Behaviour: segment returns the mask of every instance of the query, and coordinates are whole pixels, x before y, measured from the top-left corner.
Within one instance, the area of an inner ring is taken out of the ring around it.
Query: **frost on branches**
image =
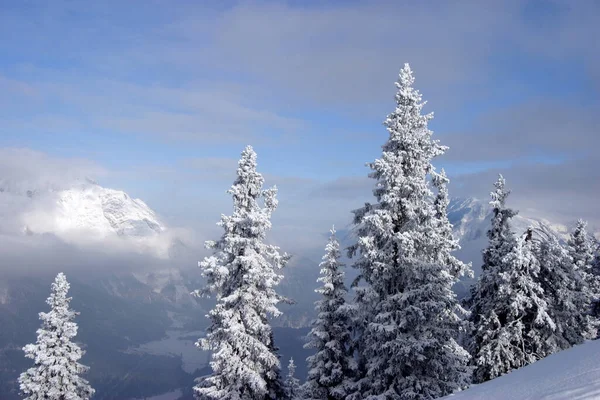
[[[584,289],[586,296],[584,303],[581,305],[588,315],[587,322],[587,338],[595,337],[598,326],[597,312],[599,308],[598,302],[600,301],[600,280],[594,268],[594,245],[593,240],[587,231],[587,224],[584,220],[579,220],[570,235],[567,245],[569,254],[573,262],[573,268],[583,276],[584,282]]]
[[[267,232],[271,227],[271,214],[277,208],[276,188],[263,190],[263,176],[256,171],[256,154],[249,145],[243,152],[238,165],[237,178],[228,192],[233,198],[233,214],[229,216],[222,215],[219,224],[225,232],[218,241],[207,242],[207,247],[215,252],[199,263],[207,283],[205,288],[195,291],[196,295],[215,295],[218,304],[208,314],[211,323],[207,335],[196,344],[203,349],[213,351],[211,363],[213,374],[202,378],[195,388],[195,395],[201,399],[235,400],[239,399],[260,400],[285,398],[284,388],[280,373],[280,363],[267,317],[281,315],[276,305],[285,299],[275,292],[275,288],[283,278],[278,272],[289,260],[288,254],[279,254],[279,248],[264,243]]]
[[[591,300],[592,303],[591,312],[592,319],[596,325],[600,317],[600,243],[596,239],[595,244],[595,254],[594,259],[592,263],[592,268],[593,280],[595,285],[588,289],[592,291]],[[598,337],[598,327],[596,326],[597,335]]]
[[[292,400],[297,400],[301,399],[300,382],[295,376],[296,365],[291,357],[288,366],[288,375],[285,382],[285,387],[286,391],[287,399]]]
[[[589,315],[588,290],[584,276],[574,265],[573,260],[566,249],[561,245],[556,237],[552,235],[546,235],[536,246],[536,256],[539,261],[540,267],[539,279],[549,307],[549,313],[556,325],[556,330],[548,332],[548,337],[545,341],[548,347],[547,354],[563,350],[575,345],[583,343],[586,338],[592,337],[590,330]]]
[[[484,263],[481,275],[474,289],[471,315],[474,329],[471,345],[474,369],[474,381],[478,383],[493,379],[510,371],[528,364],[546,356],[548,350],[543,342],[548,332],[556,328],[548,313],[548,308],[538,277],[540,266],[533,252],[532,243],[527,236],[516,237],[511,230],[509,222],[516,212],[506,207],[505,202],[510,192],[505,189],[505,179],[501,176],[495,184],[496,191],[491,192],[493,212],[492,225],[488,233],[489,243],[483,254]]]
[[[358,242],[349,249],[349,255],[356,258],[354,266],[360,270],[360,279],[364,284],[356,287],[356,306],[359,335],[357,344],[360,376],[356,383],[357,390],[350,399],[432,399],[449,394],[469,384],[468,354],[456,341],[461,323],[457,313],[459,306],[451,287],[468,268],[450,254],[459,247],[447,230],[449,226],[445,214],[445,185],[447,181],[444,175],[435,175],[440,196],[435,201],[427,177],[435,173],[431,162],[433,158],[444,153],[446,148],[431,138],[432,133],[427,126],[432,114],[422,114],[423,103],[419,92],[413,88],[414,77],[407,63],[401,71],[397,84],[396,108],[384,122],[389,134],[389,140],[384,144],[381,158],[370,164],[370,177],[377,181],[374,194],[377,201],[353,212]]]
[[[335,234],[335,229],[332,228],[330,237],[325,249],[325,253],[320,264],[321,271],[318,280],[323,286],[315,290],[323,296],[316,304],[317,319],[312,323],[312,328],[308,336],[309,341],[304,347],[316,349],[316,353],[307,358],[309,370],[307,382],[303,385],[304,399],[324,400],[345,399],[349,392],[349,386],[356,367],[351,352],[351,321],[348,307],[345,301],[347,290],[344,284],[344,273],[342,269],[343,265],[340,261],[340,246]]]
[[[592,263],[594,258],[594,252],[592,239],[587,232],[587,224],[584,220],[579,220],[571,233],[567,244],[569,248],[569,253],[572,257],[576,267],[580,270],[587,273],[591,272]]]
[[[435,223],[438,234],[438,242],[434,252],[439,258],[439,262],[450,267],[450,273],[457,278],[464,275],[471,277],[474,275],[470,265],[465,264],[452,255],[452,252],[460,249],[459,241],[453,236],[453,227],[448,218],[448,212],[449,198],[447,186],[449,181],[443,168],[440,173],[431,172],[432,178],[432,182],[437,191],[437,194],[434,201],[435,219]],[[460,312],[463,313],[466,311],[461,309]]]
[[[57,400],[82,400],[90,398],[95,393],[87,381],[79,375],[86,372],[89,368],[77,362],[84,353],[79,346],[71,341],[77,334],[77,325],[73,320],[77,313],[69,308],[70,299],[67,295],[70,286],[63,273],[59,273],[52,285],[52,293],[46,302],[51,308],[50,312],[38,314],[42,322],[42,327],[37,330],[37,340],[35,344],[28,344],[23,348],[26,357],[34,360],[34,366],[20,375],[19,380],[21,393],[29,400],[40,400],[44,399]]]

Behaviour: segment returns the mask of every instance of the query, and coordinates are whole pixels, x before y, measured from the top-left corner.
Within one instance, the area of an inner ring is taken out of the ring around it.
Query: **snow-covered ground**
[[[444,398],[450,400],[585,400],[600,399],[600,340],[586,343],[550,356],[535,363],[488,382],[471,387],[467,390]]]

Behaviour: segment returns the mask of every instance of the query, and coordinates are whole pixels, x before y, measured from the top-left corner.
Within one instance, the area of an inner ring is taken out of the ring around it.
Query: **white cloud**
[[[52,157],[44,153],[25,148],[0,148],[0,186],[13,192],[24,193],[28,190],[43,189],[57,189],[70,187],[74,182],[83,181],[87,178],[98,178],[106,175],[107,170],[92,161],[79,158],[73,158],[69,159]]]
[[[197,3],[164,8],[164,3],[149,3],[141,9],[108,2],[86,5],[86,13],[70,2],[31,10],[28,15],[16,16],[11,12],[0,14],[0,48],[14,48],[8,37],[22,37],[29,52],[46,58],[54,50],[71,68],[44,68],[34,65],[14,65],[15,77],[0,77],[0,104],[5,105],[0,131],[14,136],[36,130],[85,132],[100,130],[129,133],[144,141],[149,138],[205,145],[259,143],[272,146],[298,139],[311,124],[297,117],[309,113],[339,115],[339,111],[351,113],[348,125],[366,115],[384,117],[393,101],[393,81],[402,62],[410,61],[417,73],[417,84],[437,115],[435,122],[443,142],[452,146],[450,153],[437,164],[511,160],[520,162],[506,171],[495,170],[453,179],[451,191],[486,197],[497,172],[505,172],[515,189],[513,198],[518,207],[531,208],[567,221],[577,213],[592,220],[600,190],[595,183],[598,160],[584,153],[598,147],[597,96],[587,99],[551,92],[552,100],[531,99],[526,82],[512,80],[512,56],[505,51],[522,52],[542,66],[546,62],[568,63],[585,67],[590,79],[597,78],[600,62],[596,2],[556,1],[545,4],[555,15],[541,15],[533,2],[511,1],[424,2],[412,3],[377,2],[303,6],[269,2],[242,2],[232,8],[210,9]],[[351,219],[350,210],[371,198],[370,182],[364,177],[341,177],[330,182],[318,182],[300,177],[282,177],[281,171],[264,171],[268,184],[279,183],[282,202],[275,217],[274,238],[289,248],[307,248],[316,244],[333,222],[341,226]],[[131,180],[158,181],[160,186],[150,204],[195,227],[201,238],[220,233],[214,226],[220,214],[230,209],[226,192],[235,174],[235,160],[212,157],[167,165],[146,165],[128,170]],[[481,98],[494,105],[509,100],[523,103],[484,116],[465,131],[451,132],[445,127],[473,114],[450,115],[466,103],[476,109]],[[91,167],[82,165],[69,169],[42,158],[33,158],[32,171],[38,169],[43,181],[51,181],[55,169],[64,176]],[[537,156],[536,151],[545,156],[582,157],[557,166],[521,163]],[[58,117],[46,110],[57,101],[76,110],[72,116]],[[369,160],[347,154],[334,159],[358,166]],[[25,165],[24,172],[8,171],[4,176],[30,176]],[[322,135],[345,130],[334,125]],[[71,17],[74,7],[82,13],[76,21]],[[42,27],[44,35],[32,34]]]

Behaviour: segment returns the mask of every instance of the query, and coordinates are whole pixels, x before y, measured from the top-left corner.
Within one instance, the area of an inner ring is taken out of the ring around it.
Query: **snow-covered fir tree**
[[[197,343],[200,348],[213,351],[211,363],[213,374],[200,379],[195,389],[196,396],[201,399],[239,400],[285,399],[285,389],[281,375],[279,357],[273,341],[272,329],[267,318],[279,316],[278,303],[286,300],[275,291],[282,278],[278,271],[290,260],[288,254],[280,254],[279,248],[265,243],[266,234],[271,228],[271,215],[278,205],[276,188],[263,190],[263,177],[256,169],[256,152],[249,146],[242,152],[237,171],[237,178],[228,192],[233,198],[233,212],[231,216],[222,215],[219,224],[225,230],[219,241],[207,241],[207,247],[215,252],[199,263],[207,283],[203,289],[196,291],[196,295],[215,295],[217,304],[208,314],[211,323],[206,336]]]
[[[302,398],[299,378],[298,380],[295,375],[296,365],[291,357],[288,366],[288,374],[285,383],[286,395],[289,400],[298,400]]]
[[[594,258],[594,260],[592,263],[592,273],[597,276],[600,276],[600,243],[596,243],[596,250]]]
[[[504,300],[498,290],[501,285],[502,259],[511,251],[514,240],[514,235],[510,228],[509,222],[518,212],[506,207],[506,200],[510,193],[505,187],[505,180],[501,174],[498,180],[494,185],[495,189],[491,194],[490,204],[493,208],[493,216],[491,222],[491,228],[487,231],[488,245],[483,251],[483,259],[482,272],[476,284],[472,289],[471,304],[471,320],[473,328],[469,347],[472,357],[472,363],[475,367],[474,380],[477,383],[491,379],[509,371],[513,368],[511,361],[512,352],[506,349],[506,354],[501,353],[504,348],[497,343],[508,338],[506,331],[499,335],[501,327],[497,310],[499,310]]]
[[[584,277],[578,269],[574,267],[573,260],[565,247],[561,245],[556,237],[550,234],[542,237],[536,244],[535,253],[540,265],[539,280],[549,307],[549,313],[557,328],[548,332],[545,342],[548,347],[546,353],[553,353],[581,343],[587,338],[591,337],[589,318],[587,310],[588,289]]]
[[[478,383],[493,379],[510,371],[528,364],[548,354],[543,341],[548,332],[555,329],[554,323],[548,313],[548,306],[544,298],[544,294],[538,279],[539,265],[532,248],[533,244],[527,234],[516,238],[510,227],[510,219],[518,213],[507,207],[505,203],[510,192],[505,187],[505,179],[500,176],[491,195],[492,199],[490,203],[493,208],[492,226],[487,233],[489,243],[483,254],[482,273],[473,291],[471,318],[473,331],[470,348],[474,367],[474,381]]]
[[[545,333],[556,329],[556,325],[550,316],[548,303],[545,298],[545,294],[539,281],[540,265],[534,251],[533,243],[527,234],[517,238],[512,251],[502,260],[506,268],[502,273],[502,278],[508,285],[501,288],[508,295],[509,301],[505,310],[507,323],[518,326],[522,336],[518,340],[525,352],[525,360],[529,359],[528,363],[545,357],[559,349],[548,348],[545,342],[546,338]]]
[[[347,292],[344,282],[343,264],[339,261],[341,256],[339,243],[335,235],[335,229],[332,228],[330,237],[325,249],[325,253],[320,264],[320,276],[317,281],[322,283],[321,287],[315,290],[323,296],[316,304],[317,319],[312,323],[312,328],[308,335],[309,340],[305,347],[315,349],[317,353],[307,358],[309,371],[307,380],[303,387],[304,399],[331,400],[345,399],[350,392],[349,387],[356,368],[351,349],[351,315],[345,299]]]
[[[447,186],[449,181],[443,168],[440,173],[432,172],[432,183],[437,190],[437,194],[434,202],[435,212],[439,233],[440,244],[437,252],[441,264],[446,265],[450,268],[450,273],[457,279],[464,275],[472,278],[474,275],[471,267],[471,263],[465,264],[452,255],[453,251],[460,249],[459,241],[454,236],[453,231],[453,227],[448,218],[449,195]],[[464,308],[460,301],[456,306],[455,310],[461,321],[458,325],[460,332],[458,339],[461,348],[456,348],[457,353],[464,351],[464,355],[469,359],[471,358],[467,350],[462,347],[470,332],[470,324],[467,319],[469,314],[469,310]],[[471,383],[472,368],[462,376]]]
[[[34,366],[21,374],[19,378],[20,389],[23,396],[30,400],[83,400],[91,398],[95,391],[81,375],[89,369],[78,362],[84,353],[80,347],[71,340],[77,335],[78,326],[73,320],[77,313],[70,309],[69,305],[71,298],[67,296],[70,286],[63,273],[59,273],[51,286],[51,294],[46,302],[51,308],[50,312],[38,314],[43,324],[37,331],[37,340],[35,344],[28,344],[23,349],[26,357],[34,360]]]
[[[600,277],[594,273],[594,239],[587,233],[587,222],[580,219],[577,222],[567,242],[568,252],[572,259],[573,263],[573,268],[579,272],[583,277],[585,282],[583,289],[587,295],[584,303],[580,305],[586,311],[588,315],[586,331],[588,338],[595,337],[598,326],[598,318],[594,315],[600,307],[598,304],[600,301]]]
[[[440,263],[449,266],[452,276],[459,277],[465,275],[472,277],[473,273],[470,264],[465,264],[452,255],[452,252],[460,249],[459,241],[454,236],[453,231],[453,227],[448,218],[449,193],[447,186],[449,181],[443,168],[440,173],[431,172],[432,178],[432,182],[437,191],[434,203],[436,223],[438,234],[438,244],[435,252],[440,258]],[[462,314],[466,310],[460,310]]]
[[[434,205],[434,196],[428,178],[434,171],[431,161],[435,157],[444,153],[446,148],[431,138],[432,134],[427,125],[433,114],[422,114],[423,103],[419,92],[413,88],[414,77],[407,63],[401,71],[397,83],[396,108],[384,122],[390,137],[383,147],[382,157],[369,164],[372,171],[369,176],[376,180],[374,195],[377,201],[354,211],[355,230],[359,241],[349,249],[349,255],[355,258],[354,266],[360,270],[360,280],[356,286],[356,304],[358,336],[357,344],[359,371],[355,392],[349,399],[433,399],[453,392],[468,385],[469,377],[467,366],[468,354],[456,342],[461,321],[456,313],[459,307],[452,286],[468,268],[451,255],[458,245],[446,232],[447,221],[439,216],[438,210],[444,208],[443,194]],[[444,181],[441,190],[445,190],[445,178],[440,174],[437,181]]]
[[[587,231],[587,222],[580,219],[577,222],[569,237],[567,244],[569,248],[569,253],[572,257],[575,264],[579,269],[585,272],[590,272],[594,256],[594,244],[592,238]]]
[[[595,324],[597,333],[596,338],[598,335],[598,327],[600,320],[600,287],[592,297],[591,317]],[[600,243],[596,240],[595,247],[595,254],[594,259],[592,263],[592,270],[591,272],[594,276],[594,282],[600,283]]]

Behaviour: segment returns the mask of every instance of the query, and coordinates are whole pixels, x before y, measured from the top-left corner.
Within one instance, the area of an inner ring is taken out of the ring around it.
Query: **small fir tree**
[[[85,400],[91,398],[95,391],[91,387],[87,380],[83,379],[80,375],[88,371],[87,367],[78,362],[84,353],[78,345],[71,341],[77,335],[78,326],[73,320],[78,313],[68,308],[71,298],[67,296],[70,286],[63,273],[58,273],[51,287],[52,293],[46,302],[51,308],[49,313],[40,312],[39,317],[42,321],[42,326],[37,332],[37,340],[35,344],[28,344],[23,348],[26,357],[34,360],[34,366],[21,374],[19,380],[21,393],[29,400],[40,400],[44,399],[59,400]]]
[[[587,301],[587,287],[584,277],[578,269],[574,267],[573,259],[554,235],[547,235],[537,243],[535,253],[540,265],[539,280],[549,306],[549,313],[556,325],[556,329],[548,332],[545,342],[548,347],[547,354],[562,350],[581,343],[587,338],[591,336],[589,318],[586,307]]]
[[[516,238],[510,228],[509,220],[518,213],[507,207],[505,203],[510,192],[505,187],[505,180],[501,175],[495,185],[495,191],[491,193],[493,210],[492,225],[488,233],[489,243],[483,254],[482,274],[479,278],[473,293],[471,316],[473,331],[470,345],[475,383],[480,383],[495,378],[512,370],[528,364],[546,355],[546,349],[543,343],[544,334],[555,329],[554,323],[548,313],[548,306],[538,279],[539,264],[533,253],[532,243],[527,235]]]
[[[512,250],[512,243],[515,239],[509,225],[509,220],[515,216],[518,212],[506,207],[506,200],[510,193],[505,187],[505,180],[501,174],[498,180],[494,185],[495,189],[491,194],[490,204],[493,209],[491,228],[487,231],[488,245],[483,251],[483,259],[482,272],[472,291],[470,320],[472,324],[472,331],[469,349],[473,357],[471,361],[474,368],[474,382],[479,383],[491,379],[509,371],[513,368],[511,362],[513,354],[509,347],[504,347],[499,344],[507,342],[511,335],[508,329],[502,330],[500,319],[497,311],[504,300],[497,289],[501,286],[502,259]]]
[[[580,219],[577,222],[567,242],[569,253],[573,259],[576,267],[583,272],[587,273],[591,272],[592,263],[594,258],[594,243],[587,231],[587,222]]]
[[[322,283],[322,287],[315,290],[322,295],[322,299],[316,302],[317,319],[312,323],[312,328],[308,336],[309,341],[304,347],[316,349],[315,354],[307,358],[309,370],[307,382],[303,386],[304,399],[324,400],[345,399],[350,392],[350,385],[356,366],[351,353],[351,315],[345,301],[347,290],[344,284],[344,273],[342,269],[343,265],[340,261],[340,247],[333,227],[321,264],[321,275],[317,281]]]
[[[549,305],[545,298],[545,294],[539,282],[540,264],[534,253],[533,244],[528,235],[518,238],[512,250],[503,260],[505,267],[501,278],[507,284],[499,289],[506,294],[509,301],[501,315],[506,315],[506,323],[516,325],[521,333],[520,337],[515,338],[517,343],[520,343],[525,352],[523,360],[517,360],[521,366],[525,365],[545,357],[557,350],[547,347],[545,341],[546,337],[545,332],[554,331],[556,326],[549,313]]]
[[[600,308],[599,304],[600,298],[600,281],[599,276],[594,273],[594,241],[587,231],[587,223],[580,219],[571,233],[567,243],[568,251],[573,261],[573,268],[583,276],[584,282],[582,288],[586,295],[584,303],[580,305],[587,314],[587,326],[585,330],[588,338],[596,337],[599,325],[598,316],[595,315]]]
[[[195,394],[199,399],[232,400],[261,400],[285,398],[285,390],[280,372],[280,363],[268,317],[281,315],[276,305],[285,299],[274,290],[283,277],[277,272],[290,260],[287,254],[280,254],[278,247],[264,243],[266,235],[271,226],[270,216],[277,206],[276,188],[263,190],[263,176],[256,171],[256,153],[249,145],[242,153],[237,172],[237,178],[228,192],[233,198],[233,214],[229,216],[222,215],[219,225],[225,230],[220,240],[207,242],[207,247],[215,252],[198,264],[207,280],[206,288],[194,292],[199,296],[213,294],[218,302],[209,313],[211,323],[206,336],[197,343],[200,348],[213,351],[211,363],[213,374],[202,378],[195,388]]]
[[[295,376],[296,365],[291,357],[288,366],[288,374],[286,379],[285,384],[287,399],[292,400],[297,400],[301,398],[300,382]]]
[[[593,287],[589,290],[592,290],[591,309],[591,313],[592,321],[596,324],[595,329],[598,333],[598,323],[600,320],[600,244],[597,240],[595,243],[595,256],[592,265],[593,282],[598,284],[598,287]],[[595,338],[599,337],[597,333]]]

